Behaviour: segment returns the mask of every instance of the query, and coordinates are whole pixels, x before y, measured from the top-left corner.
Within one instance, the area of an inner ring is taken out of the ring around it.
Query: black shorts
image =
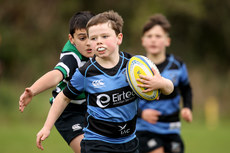
[[[82,134],[83,134],[84,123],[85,119],[86,107],[85,105],[80,105],[69,103],[68,105],[61,115],[57,120],[55,123],[55,126],[58,131],[67,143],[70,144],[71,141],[76,137]]]
[[[163,147],[165,152],[170,153],[184,153],[184,146],[183,141],[180,136],[181,135],[175,134],[167,134],[165,135],[161,134],[157,134],[145,131],[137,131],[136,134],[139,140],[139,149],[140,153],[146,153],[154,150],[160,147]]]
[[[139,153],[138,148],[138,140],[139,139],[135,138],[134,139],[126,143],[120,144],[114,144],[101,141],[89,140],[82,140],[81,143],[81,153]]]

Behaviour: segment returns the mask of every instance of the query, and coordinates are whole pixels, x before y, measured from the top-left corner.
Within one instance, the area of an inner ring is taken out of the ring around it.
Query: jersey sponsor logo
[[[96,80],[92,81],[92,85],[96,88],[100,88],[105,86],[105,82],[104,84],[103,79],[99,79],[101,80]]]
[[[79,125],[81,124],[74,124],[72,127],[73,131],[81,130],[83,128]]]
[[[114,93],[110,95],[108,94],[101,94],[97,95],[96,102],[96,103],[99,107],[104,108],[108,107],[109,105],[113,107],[113,106],[122,105],[123,103],[127,103],[134,100],[135,98],[136,97],[134,92],[132,91],[122,91],[121,93],[117,92],[119,93]]]
[[[122,122],[114,122],[102,120],[101,119],[97,119],[87,113],[88,119],[88,126],[85,128],[87,129],[94,132],[99,134],[105,136],[112,138],[116,138],[125,137],[130,135],[134,133],[136,128],[136,123],[137,115],[130,120]]]
[[[99,107],[104,108],[108,106],[110,101],[110,97],[106,94],[101,94],[97,96],[97,98],[96,102]]]
[[[126,123],[124,126],[117,126],[121,129],[119,131],[121,132],[121,136],[122,135],[130,133],[130,129],[125,129],[127,125]]]

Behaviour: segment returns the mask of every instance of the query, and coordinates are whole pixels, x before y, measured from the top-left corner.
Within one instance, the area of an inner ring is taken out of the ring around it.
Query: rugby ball
[[[151,69],[152,69],[152,67],[159,72],[158,68],[156,66],[151,60],[144,56],[140,55],[135,55],[137,56],[133,56],[129,61],[126,66],[126,76],[129,84],[132,89],[136,94],[137,96],[141,98],[149,101],[157,99],[160,93],[160,90],[155,90],[145,93],[141,92],[146,89],[142,87],[138,87],[137,84],[143,84],[135,79],[140,78],[139,75],[152,76],[154,75]]]

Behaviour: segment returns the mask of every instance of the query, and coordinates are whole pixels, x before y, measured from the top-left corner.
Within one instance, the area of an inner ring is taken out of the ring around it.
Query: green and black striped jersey
[[[57,95],[59,93],[66,87],[68,82],[71,78],[77,68],[79,68],[85,64],[88,59],[80,54],[80,53],[76,48],[74,45],[72,45],[70,41],[67,41],[67,42],[63,48],[61,53],[60,55],[60,59],[58,63],[54,68],[55,69],[60,71],[63,75],[63,79],[56,87],[53,91],[52,93],[53,97],[51,98],[50,99],[51,104]],[[83,104],[86,100],[85,94],[83,93],[73,98],[75,99],[71,100],[71,103],[79,104]],[[81,81],[80,79],[79,81]]]

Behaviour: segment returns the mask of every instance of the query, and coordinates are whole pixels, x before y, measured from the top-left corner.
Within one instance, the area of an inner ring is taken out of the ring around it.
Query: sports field
[[[10,83],[1,82],[0,93],[1,100],[0,103],[0,153],[40,153],[41,151],[36,148],[36,134],[42,127],[46,118],[50,106],[47,100],[51,91],[48,91],[34,98],[31,105],[26,108],[24,113],[20,113],[18,110],[18,99],[21,92],[22,87],[9,84]],[[220,119],[215,128],[210,127],[212,126],[207,126],[205,120],[198,114],[202,114],[196,108],[194,111],[194,121],[190,124],[182,121],[182,135],[185,142],[186,148],[186,153],[229,153],[228,147],[230,140],[230,121],[228,118],[224,119],[220,117]],[[66,144],[66,143],[58,133],[54,127],[50,136],[43,144],[45,149],[42,153],[71,153],[72,151]]]
[[[229,131],[230,123],[226,121],[225,122],[221,122],[217,128],[212,130],[208,130],[205,125],[203,121],[195,121],[191,124],[183,123],[183,137],[185,141],[186,145],[186,153],[229,153],[228,147],[230,139],[230,133]],[[41,151],[36,148],[35,144],[36,134],[42,126],[42,121],[38,121],[36,124],[35,121],[18,121],[11,122],[5,123],[3,126],[1,122],[0,131],[0,143],[1,153],[37,153]],[[51,135],[44,143],[44,149],[43,153],[71,153],[72,151],[66,144],[61,137],[57,132],[55,128],[52,131]]]

